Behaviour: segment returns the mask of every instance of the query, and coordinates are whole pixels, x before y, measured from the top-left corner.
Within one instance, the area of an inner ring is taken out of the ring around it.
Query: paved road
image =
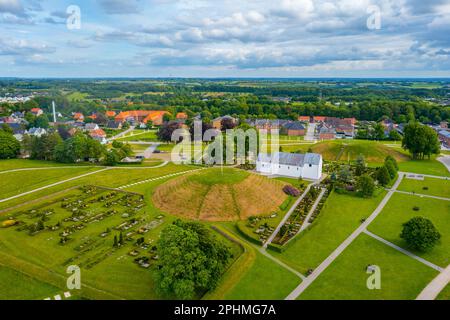
[[[450,282],[450,264],[446,269],[441,272],[433,281],[428,284],[426,288],[422,291],[416,299],[417,300],[434,300],[439,294]]]
[[[130,132],[132,132],[135,128],[136,127],[132,126],[130,128],[125,131],[122,132],[106,140],[109,142],[119,138],[129,133]]]
[[[281,228],[286,222],[292,214],[296,208],[305,197],[311,188],[312,187],[320,183],[322,181],[321,180],[314,183],[310,184],[304,192],[300,197],[294,204],[287,213],[282,220],[275,230],[266,242],[264,243],[263,248],[267,248],[270,243],[272,243],[273,240],[279,232]]]
[[[449,172],[450,172],[450,157],[449,155],[446,155],[442,156],[436,159],[445,165]]]
[[[399,174],[398,178],[391,190],[388,193],[371,215],[360,227],[356,230],[329,256],[325,260],[293,291],[286,297],[286,300],[295,300],[299,296],[310,286],[313,281],[317,279],[324,270],[346,249],[360,234],[364,232],[369,224],[379,215],[386,205],[400,184],[403,178],[403,174]]]
[[[110,168],[105,168],[100,170],[99,170],[81,175],[74,177],[61,181],[42,187],[26,192],[7,198],[3,199],[0,200],[0,203],[4,202],[21,197],[32,193],[46,189],[55,186],[71,181],[85,177],[90,175],[99,173],[108,170],[112,169]]]
[[[439,272],[443,272],[443,268],[440,267],[416,255],[392,243],[374,234],[367,230],[365,230],[364,233],[377,240],[398,251],[401,252],[406,255],[434,269]]]

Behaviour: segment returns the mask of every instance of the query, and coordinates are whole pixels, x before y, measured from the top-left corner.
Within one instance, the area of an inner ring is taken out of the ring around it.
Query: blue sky
[[[89,0],[78,1],[52,0],[0,0],[0,77],[450,77],[450,0],[313,0],[238,0]],[[77,5],[81,12],[81,29],[67,28],[67,7]],[[379,28],[368,27],[377,17],[379,11]]]

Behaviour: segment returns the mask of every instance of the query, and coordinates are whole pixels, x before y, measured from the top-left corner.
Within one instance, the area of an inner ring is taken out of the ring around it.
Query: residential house
[[[212,125],[214,129],[221,130],[222,128],[222,121],[225,120],[230,120],[235,124],[237,123],[237,119],[234,118],[228,115],[225,116],[216,118],[212,121]]]
[[[33,115],[37,117],[43,114],[43,110],[39,108],[32,108],[30,111]]]
[[[37,137],[41,137],[41,136],[46,134],[47,132],[48,131],[43,128],[34,128],[34,127],[30,129],[29,128],[28,133],[29,135]]]
[[[297,122],[289,122],[283,125],[281,132],[282,134],[286,134],[289,136],[304,136],[306,133],[306,129],[303,123],[301,122],[295,121]]]
[[[181,120],[179,119],[183,120],[187,120],[188,118],[188,117],[187,113],[183,112],[179,112],[178,114],[177,112],[176,119]]]
[[[103,144],[105,144],[107,142],[106,139],[107,136],[105,132],[101,129],[96,129],[98,130],[94,130],[90,131],[89,135],[94,139],[99,141]]]
[[[110,129],[118,130],[122,129],[123,124],[120,122],[116,122],[112,120],[109,120],[107,124],[107,128]]]
[[[98,124],[94,123],[87,123],[88,124],[85,124],[84,128],[87,132],[88,131],[98,130],[99,128]]]
[[[108,118],[112,118],[116,116],[116,112],[114,111],[106,111],[106,113],[105,113]]]
[[[78,113],[74,113],[73,115],[73,119],[78,122],[84,122],[85,117],[84,116],[82,113],[76,112]]]
[[[445,147],[450,147],[450,131],[442,130],[438,132],[439,139]]]
[[[331,126],[326,124],[322,124],[317,128],[319,136],[319,140],[331,140],[335,139],[336,135],[336,130]]]
[[[322,176],[323,160],[321,155],[312,153],[300,154],[277,152],[279,153],[269,154],[263,153],[259,154],[256,164],[256,170],[263,174],[285,176],[295,178],[302,178],[315,180],[319,180]]]
[[[125,111],[121,112],[115,117],[115,121],[123,123],[127,121],[133,123],[142,123],[146,124],[150,121],[157,126],[162,125],[164,120],[164,115],[169,114],[167,111],[137,110],[130,111]]]

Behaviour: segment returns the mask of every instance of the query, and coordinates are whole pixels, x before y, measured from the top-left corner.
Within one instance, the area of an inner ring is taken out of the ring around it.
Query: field
[[[400,171],[406,172],[426,174],[433,175],[450,177],[450,173],[443,164],[438,161],[434,159],[430,160],[426,159],[424,160],[411,160],[404,162],[399,162],[399,167]]]
[[[402,225],[414,217],[420,216],[430,219],[440,232],[442,237],[439,244],[435,246],[432,251],[425,253],[413,252],[421,257],[434,263],[443,268],[450,264],[450,242],[448,230],[450,230],[450,201],[439,200],[409,195],[399,194],[395,194],[381,213],[369,227],[369,231],[403,248],[408,249],[407,245],[400,237]],[[420,211],[414,211],[413,207],[418,207]]]
[[[437,179],[425,177],[423,181],[419,180],[411,179],[404,178],[401,184],[398,189],[398,190],[420,194],[436,196],[450,198],[450,180]]]
[[[59,294],[58,288],[36,279],[27,275],[6,267],[0,265],[0,283],[3,283],[0,287],[0,300],[8,299],[9,300],[41,300]]]
[[[371,199],[365,199],[354,196],[346,195],[341,195],[333,192],[329,197],[317,219],[311,227],[303,233],[298,236],[288,244],[286,249],[283,253],[269,252],[273,255],[297,270],[304,274],[310,269],[314,269],[356,229],[361,224],[361,220],[368,217],[377,206],[385,194],[384,192]]]
[[[413,300],[430,281],[437,275],[437,271],[403,254],[362,233],[319,277],[299,298],[303,300],[331,299],[342,300]],[[369,265],[377,265],[381,270],[381,290],[368,290],[366,283],[370,275],[366,272]]]
[[[272,180],[240,170],[226,168],[222,169],[218,168],[195,173],[175,179],[163,185],[157,189],[153,197],[153,201],[156,207],[165,212],[185,218],[207,221],[230,221],[244,219],[250,216],[269,214],[278,211],[279,207],[287,197],[282,190],[284,184],[276,180]]]
[[[156,134],[158,132],[155,130],[135,130],[124,136],[116,140],[122,142],[134,141],[153,142],[159,141]]]

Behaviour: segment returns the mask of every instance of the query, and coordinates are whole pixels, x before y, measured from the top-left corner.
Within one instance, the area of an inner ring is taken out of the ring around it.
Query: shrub
[[[299,197],[301,193],[300,192],[299,190],[292,186],[288,185],[283,188],[283,192],[284,192],[288,195],[295,197]]]

